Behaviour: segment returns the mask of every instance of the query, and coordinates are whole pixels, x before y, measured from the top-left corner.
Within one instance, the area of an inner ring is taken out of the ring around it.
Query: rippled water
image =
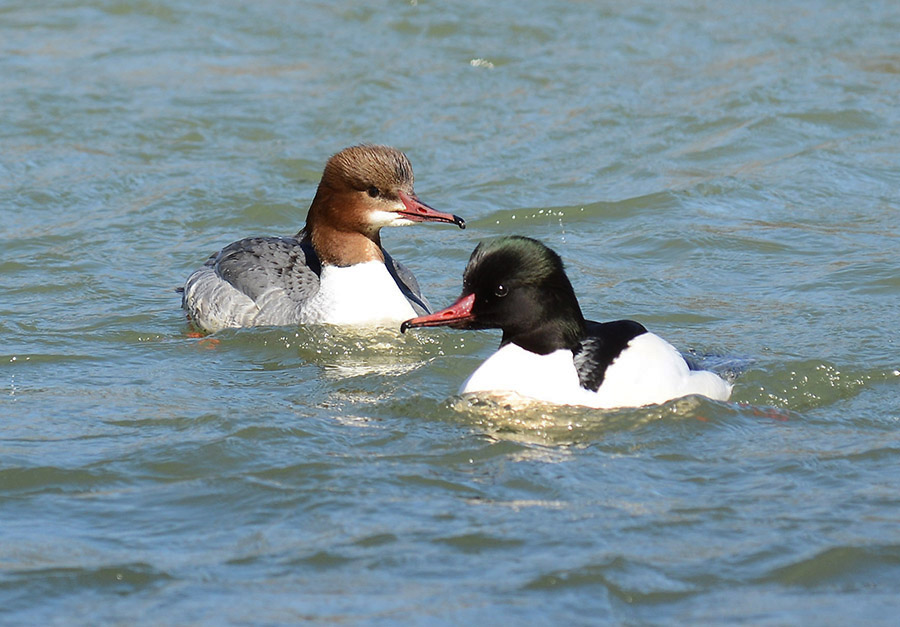
[[[0,211],[3,217],[0,268],[0,620],[3,624],[452,623],[512,620],[522,623],[893,623],[900,608],[900,402],[898,230],[900,199],[900,6],[895,2],[562,2],[213,3],[92,1],[0,4]],[[383,233],[386,247],[414,270],[434,305],[447,305],[458,293],[464,263],[478,240],[509,232],[541,238],[563,255],[585,311],[595,319],[634,317],[686,350],[728,356],[746,365],[729,404],[688,398],[655,408],[604,412],[567,408],[520,411],[454,398],[457,385],[499,342],[496,332],[338,333],[328,329],[254,329],[190,338],[174,290],[209,253],[244,235],[294,233],[300,226],[327,156],[361,141],[388,143],[408,152],[422,200],[468,219],[468,231],[430,225]]]

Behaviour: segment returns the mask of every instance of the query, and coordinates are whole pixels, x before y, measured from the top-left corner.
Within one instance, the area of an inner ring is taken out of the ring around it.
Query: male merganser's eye
[[[368,195],[373,198],[379,197],[380,193],[378,188],[374,186],[370,186],[367,190]]]
[[[503,297],[507,295],[508,291],[508,289],[505,285],[499,284],[495,289],[495,295],[499,297]]]

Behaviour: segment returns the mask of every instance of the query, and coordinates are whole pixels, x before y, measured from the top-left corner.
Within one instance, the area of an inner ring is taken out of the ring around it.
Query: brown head
[[[373,145],[361,145],[344,149],[330,158],[326,165],[315,197],[309,209],[306,225],[300,236],[310,239],[323,264],[343,266],[374,260],[383,260],[380,241],[380,229],[385,226],[399,226],[428,221],[453,223],[465,229],[465,222],[457,216],[437,211],[418,200],[413,188],[414,179],[411,164],[403,153],[390,147]]]

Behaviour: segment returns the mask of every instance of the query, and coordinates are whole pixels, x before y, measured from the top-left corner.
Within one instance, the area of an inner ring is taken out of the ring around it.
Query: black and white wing
[[[622,352],[633,338],[648,332],[642,324],[629,320],[602,323],[587,321],[588,336],[583,340],[573,356],[581,387],[593,391],[597,391],[603,382],[608,367]]]

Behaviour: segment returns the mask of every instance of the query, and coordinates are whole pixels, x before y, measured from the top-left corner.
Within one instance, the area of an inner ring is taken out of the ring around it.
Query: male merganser
[[[465,329],[502,328],[503,334],[499,350],[490,357],[461,385],[460,394],[490,393],[566,405],[579,405],[597,408],[638,407],[696,394],[719,400],[728,400],[733,386],[712,372],[691,370],[684,358],[671,344],[646,330],[641,324],[629,320],[601,323],[585,320],[559,256],[539,241],[521,236],[505,236],[476,246],[464,272],[462,294],[456,302],[441,311],[407,320],[401,326],[401,332],[414,327],[448,326]]]
[[[453,223],[465,229],[463,218],[434,210],[419,200],[413,190],[414,179],[411,165],[404,153],[386,146],[362,145],[345,149],[328,159],[304,228],[293,237],[253,237],[234,242],[214,255],[188,278],[183,289],[182,305],[192,323],[211,333],[223,328],[272,325],[293,325],[309,323],[370,324],[402,321],[408,317],[431,312],[412,272],[389,256],[380,243],[380,229],[385,226],[399,226],[428,221]]]

